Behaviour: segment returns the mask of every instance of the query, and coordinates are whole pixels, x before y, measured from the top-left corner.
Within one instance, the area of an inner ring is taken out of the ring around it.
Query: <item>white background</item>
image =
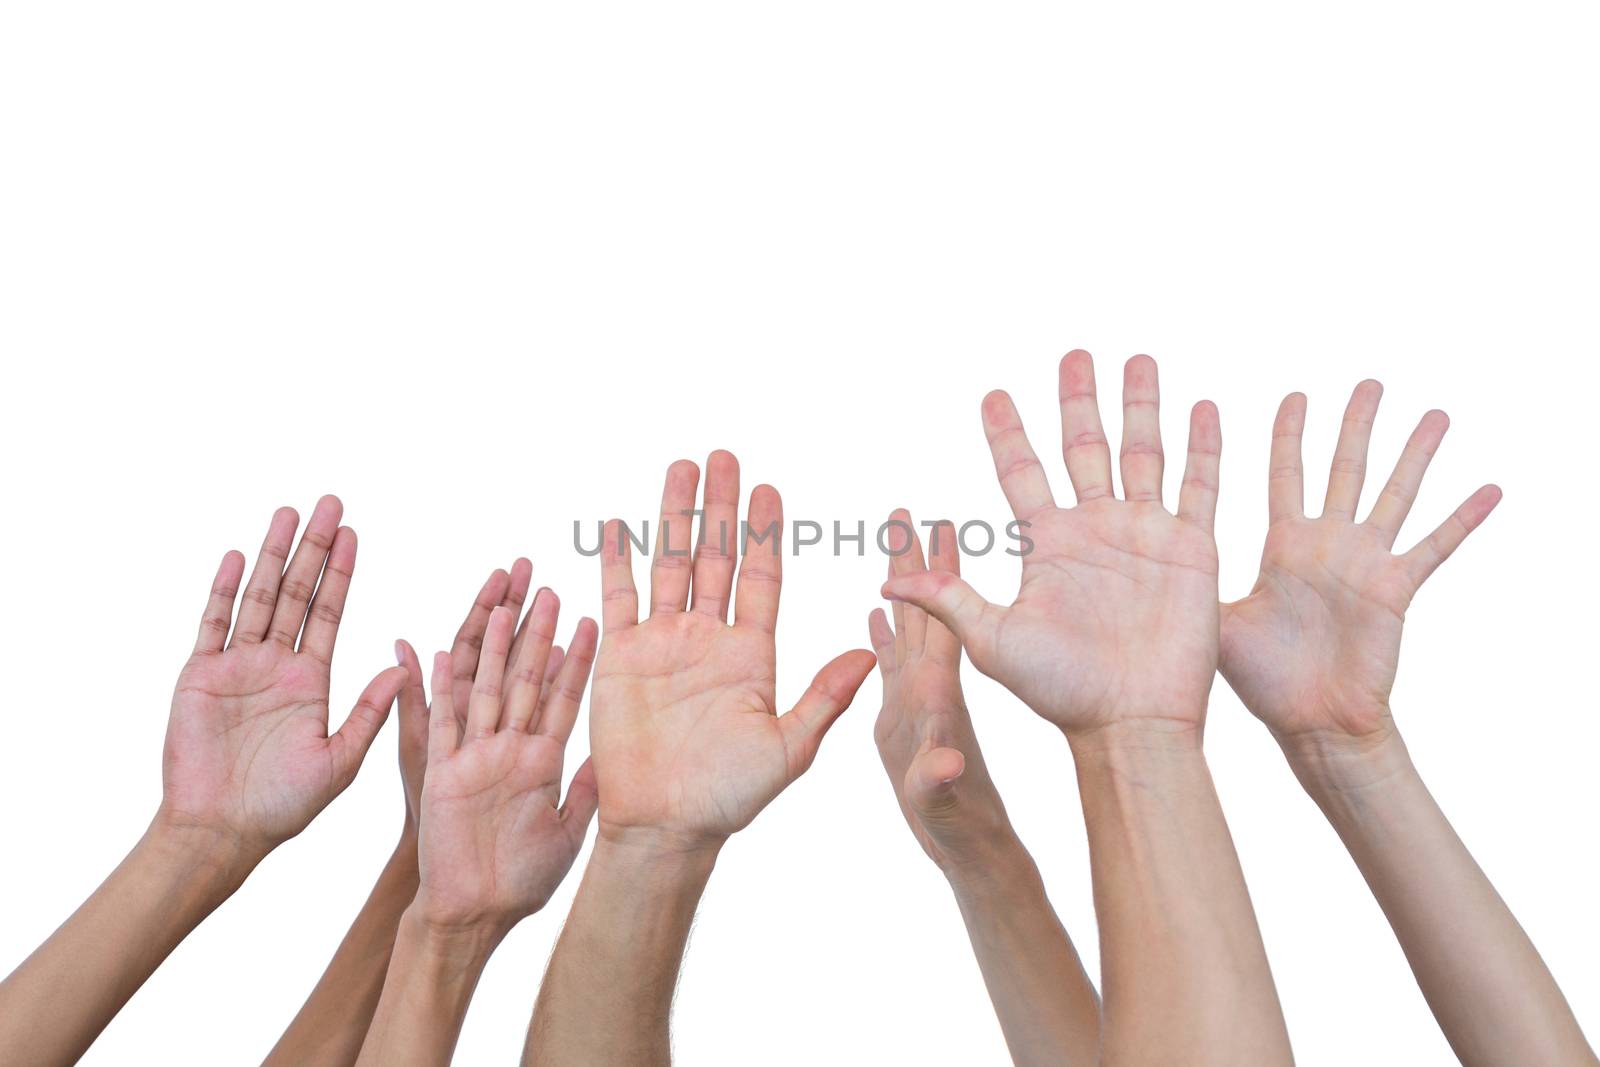
[[[1597,381],[1596,14],[1589,4],[1102,5],[892,3],[684,4],[18,3],[0,9],[0,350],[3,360],[6,729],[0,783],[0,971],[31,951],[126,852],[156,806],[166,704],[218,558],[230,546],[253,552],[274,506],[339,492],[363,545],[335,672],[335,705],[346,706],[403,634],[425,653],[447,641],[484,573],[524,552],[567,603],[563,627],[598,610],[597,565],[571,550],[572,520],[653,515],[666,463],[725,446],[784,493],[790,517],[871,521],[904,504],[918,517],[1007,518],[978,425],[978,399],[993,386],[1012,390],[1043,457],[1056,456],[1055,359],[1075,345],[1096,353],[1103,384],[1140,350],[1160,360],[1169,445],[1195,398],[1219,403],[1226,437],[1219,530],[1225,597],[1248,590],[1265,525],[1265,446],[1276,401],[1292,388],[1311,395],[1307,469],[1324,470],[1348,388],[1370,374],[1389,387],[1373,442],[1376,482],[1423,410],[1443,406],[1455,420],[1401,543],[1410,544],[1484,480],[1502,484],[1506,502],[1424,591],[1411,613],[1394,708],[1425,778],[1553,968],[1591,1035],[1600,1037],[1595,778],[1593,394]],[[678,998],[676,1045],[685,1064],[994,1063],[1005,1053],[950,895],[905,830],[871,744],[874,678],[806,776],[728,847],[704,903]],[[1218,682],[1206,741],[1302,1063],[1437,1063],[1450,1058],[1377,907],[1265,732]],[[355,785],[188,941],[109,1028],[88,1062],[233,1063],[262,1056],[308,992],[387,856],[402,817],[391,724]],[[1090,968],[1096,951],[1081,815],[1065,743],[996,685],[968,671],[968,694],[992,770]],[[883,561],[812,553],[790,561],[780,636],[780,700],[787,705],[826,657],[864,641]],[[577,874],[491,961],[460,1044],[462,1063],[512,1062]],[[1015,589],[1016,560],[997,555],[967,568],[994,600]]]

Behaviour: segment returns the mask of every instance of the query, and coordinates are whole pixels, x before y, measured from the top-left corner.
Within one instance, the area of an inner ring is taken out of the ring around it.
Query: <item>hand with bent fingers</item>
[[[1269,485],[1269,525],[1259,577],[1248,597],[1221,606],[1221,672],[1243,701],[1281,739],[1313,733],[1377,742],[1392,731],[1388,701],[1395,676],[1405,611],[1422,583],[1492,511],[1502,497],[1498,487],[1486,484],[1469,497],[1450,518],[1409,551],[1396,556],[1392,550],[1428,466],[1450,423],[1437,409],[1423,416],[1364,523],[1355,519],[1365,473],[1369,439],[1383,387],[1370,379],[1357,386],[1345,411],[1322,514],[1314,519],[1304,515],[1301,445],[1307,398],[1298,392],[1284,399],[1274,424]]]
[[[715,452],[709,459],[700,539],[691,552],[692,521],[699,471],[691,461],[678,461],[668,470],[652,570],[650,616],[640,623],[627,534],[616,519],[606,525],[602,559],[604,634],[596,663],[591,731],[593,756],[602,800],[601,833],[660,832],[690,843],[718,842],[740,829],[812,763],[824,733],[849,703],[874,662],[868,651],[848,651],[823,668],[791,712],[778,716],[775,692],[775,632],[781,583],[782,500],[772,486],[758,486],[750,496],[748,523],[753,543],[746,547],[735,590],[735,563],[739,541],[739,463],[729,452]],[[727,624],[728,607],[735,599],[735,623]]]
[[[1187,466],[1175,515],[1160,501],[1164,461],[1159,430],[1157,370],[1149,356],[1136,356],[1125,365],[1122,461],[1124,500],[1113,496],[1109,451],[1099,418],[1092,361],[1087,352],[1074,351],[1059,366],[1064,459],[1078,504],[1059,508],[1009,395],[996,390],[983,400],[983,423],[1003,491],[1033,548],[1024,555],[1020,591],[1009,607],[989,603],[954,573],[935,570],[893,576],[884,586],[885,597],[917,605],[945,622],[956,634],[977,668],[1002,683],[1042,716],[1069,733],[1085,732],[1130,718],[1182,729],[1200,727],[1217,658],[1217,622],[1209,605],[1216,597],[1218,562],[1212,533],[1221,439],[1217,410],[1208,400],[1196,404],[1191,414]]]
[[[1013,828],[981,754],[960,686],[961,644],[945,626],[913,605],[895,602],[893,629],[881,608],[870,613],[869,629],[883,679],[883,704],[873,734],[902,812],[918,841],[950,881],[1013,1060],[1018,1064],[1090,1063],[1098,1059],[1100,1007],[1097,994],[1048,899],[1036,865]],[[960,573],[955,526],[945,521],[932,526],[927,565],[909,513],[899,509],[890,518],[890,574]]]
[[[355,531],[338,525],[343,505],[330,495],[318,502],[292,559],[288,558],[297,524],[296,512],[284,507],[274,517],[229,635],[229,622],[245,559],[237,552],[228,553],[221,564],[194,651],[179,677],[165,742],[163,820],[213,831],[262,855],[296,833],[351,783],[406,677],[402,667],[390,667],[371,681],[341,728],[329,734],[329,666],[357,552]]]
[[[573,779],[565,806],[560,806],[563,760],[593,660],[597,631],[592,620],[581,619],[573,636],[570,655],[558,658],[551,649],[560,605],[553,591],[541,589],[531,604],[523,630],[514,642],[514,608],[493,608],[469,691],[464,723],[455,709],[453,655],[441,652],[435,657],[429,727],[428,772],[423,791],[419,855],[420,883],[416,905],[423,920],[446,928],[484,923],[502,931],[542,907],[573,864],[596,806],[592,766],[586,763]]]
[[[910,603],[895,602],[893,628],[882,609],[875,609],[869,617],[869,632],[882,677],[883,703],[874,728],[875,742],[905,819],[925,852],[942,870],[954,874],[985,861],[1003,841],[1014,840],[1015,834],[982,757],[960,685],[961,644],[947,627]],[[924,563],[922,546],[908,512],[900,509],[890,516],[890,576],[938,572],[959,575],[959,552],[954,525],[944,521],[931,528],[928,563]]]

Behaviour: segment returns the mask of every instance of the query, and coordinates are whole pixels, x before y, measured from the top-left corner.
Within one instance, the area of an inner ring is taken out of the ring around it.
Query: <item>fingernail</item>
[[[405,666],[405,660],[402,642],[396,639],[394,649],[397,665]]]

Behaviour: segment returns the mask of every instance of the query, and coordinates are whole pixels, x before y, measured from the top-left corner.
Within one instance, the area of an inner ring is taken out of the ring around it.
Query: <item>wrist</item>
[[[650,893],[698,896],[708,881],[726,839],[659,831],[652,828],[631,827],[621,828],[601,824],[588,868],[608,881],[643,884]]]
[[[430,910],[423,894],[419,894],[401,916],[399,934],[421,958],[431,961],[437,971],[457,974],[474,973],[481,968],[514,924],[494,918],[463,920],[442,917]]]
[[[134,851],[150,856],[155,863],[197,889],[225,897],[238,889],[271,849],[260,844],[248,841],[231,831],[187,820],[164,810],[159,811]]]
[[[983,847],[971,854],[945,864],[940,867],[959,903],[968,904],[1022,901],[1043,886],[1036,864],[1018,837],[1007,827],[1004,833],[985,838]]]
[[[1415,776],[1416,772],[1404,743],[1397,731],[1390,727],[1381,733],[1361,736],[1315,731],[1279,737],[1278,741],[1296,777],[1312,796],[1320,799],[1342,796],[1352,797],[1382,789],[1386,784]]]
[[[1198,719],[1152,716],[1140,716],[1119,719],[1096,727],[1064,732],[1075,760],[1123,753],[1150,753],[1171,756],[1197,755],[1203,751],[1203,725]]]

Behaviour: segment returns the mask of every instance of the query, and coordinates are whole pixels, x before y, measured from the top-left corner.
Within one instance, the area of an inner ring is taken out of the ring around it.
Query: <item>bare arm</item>
[[[1392,548],[1449,421],[1441,411],[1424,414],[1366,521],[1356,522],[1370,436],[1382,392],[1377,381],[1358,384],[1345,413],[1323,511],[1316,519],[1304,515],[1301,447],[1306,401],[1299,393],[1285,399],[1274,427],[1269,495],[1270,521],[1260,576],[1249,597],[1223,606],[1221,670],[1248,708],[1271,729],[1299,779],[1338,832],[1390,922],[1425,997],[1451,1046],[1465,1064],[1596,1062],[1568,1005],[1531,942],[1451,827],[1416,771],[1393,720],[1389,704],[1406,610],[1421,585],[1500,501],[1499,488],[1484,485],[1438,528],[1409,551],[1396,554]]]
[[[602,813],[595,851],[543,982],[523,1061],[553,1067],[615,1063],[664,1064],[670,1060],[669,1008],[693,914],[720,847],[811,765],[827,730],[848,705],[873,664],[870,653],[851,651],[826,664],[792,710],[777,715],[774,641],[781,581],[781,501],[772,486],[758,486],[749,497],[748,542],[738,520],[740,493],[738,460],[719,450],[709,458],[700,538],[691,538],[699,469],[683,460],[668,468],[651,579],[650,615],[641,623],[627,540],[618,521],[607,523],[601,557],[605,632],[596,663],[591,719],[591,750]]]
[[[884,594],[927,610],[957,634],[975,666],[1003,684],[1066,734],[1076,758],[1089,836],[1103,960],[1103,1055],[1108,1062],[1283,1063],[1291,1059],[1288,1038],[1249,897],[1200,748],[1208,694],[1217,665],[1216,552],[1212,534],[1221,438],[1216,408],[1203,401],[1191,413],[1188,461],[1175,513],[1162,506],[1163,464],[1155,363],[1142,355],[1127,362],[1124,379],[1123,500],[1113,496],[1110,452],[1100,424],[1091,357],[1074,351],[1059,366],[1064,459],[1078,502],[1072,509],[1058,507],[1010,397],[998,391],[985,398],[982,418],[1002,488],[1029,543],[1018,596],[1009,607],[987,602],[954,573],[932,571],[894,576]]]
[[[1097,1063],[1100,1040],[1100,1002],[1068,935],[1050,903],[1036,865],[1013,828],[981,753],[960,685],[961,644],[945,626],[912,604],[895,604],[893,628],[882,610],[873,611],[868,625],[883,680],[884,701],[875,728],[875,740],[899,805],[916,839],[949,881],[1013,1060],[1019,1064]],[[946,522],[931,526],[927,565],[910,514],[902,510],[890,516],[891,576],[933,570],[959,574],[959,552],[954,525]]]
[[[298,833],[352,781],[404,678],[398,667],[383,671],[368,686],[343,727],[328,732],[328,670],[357,549],[354,532],[338,524],[343,509],[336,498],[324,497],[291,560],[298,515],[286,507],[276,514],[236,616],[232,612],[246,561],[237,551],[223,557],[192,656],[180,675],[169,718],[164,754],[162,804],[148,832],[123,863],[65,924],[0,985],[0,1061],[46,1065],[74,1063],[161,962],[279,844]]]

